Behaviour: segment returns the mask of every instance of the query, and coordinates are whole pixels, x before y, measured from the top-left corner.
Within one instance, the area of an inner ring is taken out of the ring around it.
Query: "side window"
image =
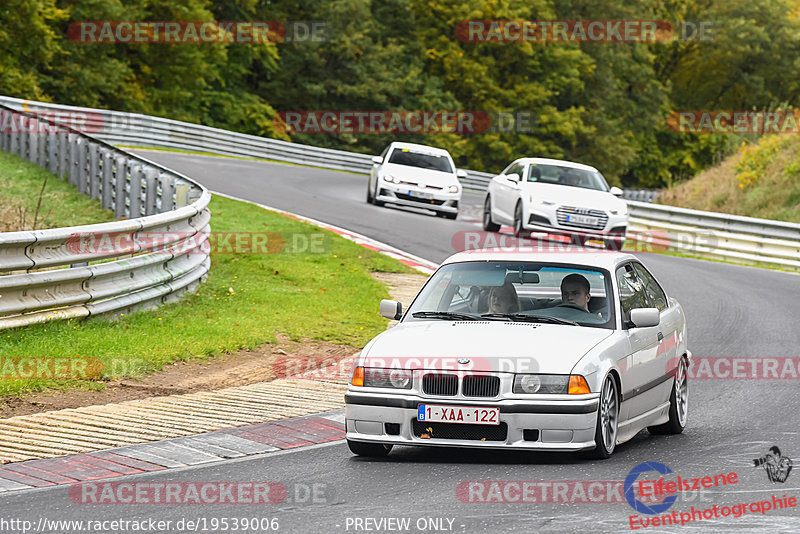
[[[638,274],[644,285],[645,291],[652,306],[657,307],[661,311],[665,310],[668,306],[668,302],[664,291],[649,272],[641,264],[635,263],[634,266]]]
[[[645,308],[649,307],[645,290],[644,285],[637,275],[631,264],[627,264],[617,269],[616,276],[619,288],[619,295],[624,321],[630,321],[630,310],[638,308]]]
[[[379,156],[385,161],[386,156],[391,146],[392,145],[388,145]]]
[[[522,176],[524,166],[522,164],[518,163],[513,163],[504,173],[504,175],[516,174],[520,176],[522,178],[523,174]]]

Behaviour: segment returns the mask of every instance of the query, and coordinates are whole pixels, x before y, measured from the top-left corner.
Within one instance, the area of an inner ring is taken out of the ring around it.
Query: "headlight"
[[[396,369],[370,368],[365,368],[364,387],[374,387],[400,389],[411,389],[412,385],[412,372],[408,370]]]
[[[391,183],[399,183],[400,181],[399,179],[390,175],[384,175],[383,178],[383,180]]]
[[[615,209],[609,210],[611,214],[616,215],[623,215],[627,214],[627,206],[624,207],[620,209]]]
[[[520,394],[581,394],[590,393],[588,385],[584,377],[579,375],[526,374],[516,374],[514,379],[513,392]]]
[[[455,185],[450,185],[448,188],[448,192],[451,193],[456,193],[459,191],[459,187]]]

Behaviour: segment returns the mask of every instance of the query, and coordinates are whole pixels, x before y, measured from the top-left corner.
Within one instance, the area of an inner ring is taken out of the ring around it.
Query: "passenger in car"
[[[520,307],[518,297],[515,289],[512,283],[507,281],[501,286],[495,286],[490,291],[488,300],[489,306],[489,313],[516,313],[520,311]]]
[[[568,275],[562,280],[561,284],[562,304],[573,304],[579,306],[589,313],[588,304],[590,300],[590,282],[583,276],[577,273],[573,273]]]

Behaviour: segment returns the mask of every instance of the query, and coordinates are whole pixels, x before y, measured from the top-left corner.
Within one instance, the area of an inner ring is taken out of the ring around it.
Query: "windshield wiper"
[[[500,318],[508,318],[515,321],[537,322],[555,324],[561,324],[579,326],[577,322],[549,316],[533,315],[518,313],[489,313],[483,314],[480,317],[489,318],[495,317]]]
[[[412,317],[417,318],[448,319],[465,320],[478,320],[481,318],[472,314],[454,312],[438,311],[421,311],[412,313]]]

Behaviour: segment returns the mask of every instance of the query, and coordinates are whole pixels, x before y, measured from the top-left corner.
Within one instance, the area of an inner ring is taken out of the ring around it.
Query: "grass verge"
[[[784,135],[763,136],[756,144],[743,145],[738,152],[718,165],[700,173],[693,179],[662,192],[658,199],[658,203],[694,209],[791,222],[800,222],[800,136]]]
[[[45,177],[48,177],[36,225],[37,229],[72,226],[112,221],[114,217],[112,210],[102,210],[100,201],[78,193],[77,187],[57,178],[46,170],[11,153],[0,151],[0,228],[0,232],[6,232],[33,229],[33,223],[39,196]]]
[[[386,327],[387,321],[377,314],[377,303],[388,296],[387,288],[370,277],[370,271],[414,272],[400,262],[365,248],[312,225],[242,202],[215,196],[211,203],[213,232],[262,233],[284,245],[282,251],[268,254],[224,253],[213,254],[209,280],[180,301],[154,310],[119,316],[113,322],[101,318],[48,323],[0,333],[0,395],[13,395],[46,388],[63,389],[78,387],[100,389],[105,380],[139,376],[159,370],[165,365],[179,360],[202,359],[219,354],[276,342],[277,332],[297,341],[304,339],[323,340],[360,347]],[[37,378],[47,376],[45,369],[58,370],[60,364],[60,376],[71,377],[63,380]],[[99,370],[100,378],[75,379],[85,368],[89,377]],[[33,369],[34,378],[19,378]]]

